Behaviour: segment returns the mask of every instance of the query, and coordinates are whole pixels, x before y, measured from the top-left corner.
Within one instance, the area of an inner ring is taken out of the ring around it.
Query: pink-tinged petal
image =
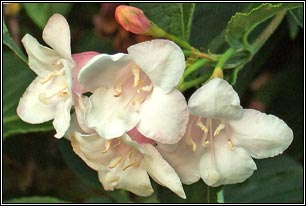
[[[54,117],[53,125],[56,131],[57,132],[55,136],[56,138],[60,138],[64,136],[69,127],[71,118],[70,116],[70,112],[72,104],[71,102],[71,98],[68,98],[64,101],[60,101],[57,105],[55,110]]]
[[[214,78],[193,93],[188,102],[188,106],[192,114],[198,115],[202,116],[206,118],[217,119],[239,119],[244,111],[240,105],[239,96],[228,82],[222,79],[218,78]]]
[[[179,82],[185,68],[185,60],[184,55],[181,49],[174,43],[168,40],[157,39],[157,40],[148,41],[137,44],[129,47],[127,52],[132,55],[136,64],[146,73],[153,83],[155,87],[159,87],[166,93],[171,91]]]
[[[179,196],[184,199],[186,199],[186,196],[180,180],[180,179],[175,171],[163,158],[160,154],[155,148],[155,147],[150,144],[143,144],[143,146],[142,146],[145,151],[144,158],[144,167],[151,177],[158,183],[163,186],[167,187]]]
[[[54,49],[54,50],[57,54],[65,59],[72,61],[71,55],[70,36],[70,32],[69,25],[65,18],[62,15],[58,14],[54,14],[54,15],[50,17],[43,31],[42,35],[43,39],[50,47]]]
[[[79,130],[89,134],[95,133],[96,132],[92,129],[87,127],[86,124],[85,118],[86,108],[88,107],[89,103],[89,99],[87,96],[83,96],[75,95],[77,96],[75,99],[75,112],[78,124],[78,127],[82,130]]]
[[[38,77],[30,84],[21,98],[18,105],[17,110],[18,115],[23,121],[34,124],[41,123],[48,121],[54,118],[56,107],[59,102],[63,100],[64,97],[61,97],[57,94],[66,87],[66,78],[63,76],[58,76],[47,82],[44,82],[45,79]]]
[[[85,52],[81,53],[72,54],[72,57],[76,65],[72,70],[73,70],[73,92],[76,93],[81,94],[85,92],[86,92],[82,87],[79,82],[78,79],[78,74],[79,72],[86,63],[95,56],[99,54],[98,52],[90,51],[89,52]]]
[[[200,161],[201,176],[203,180],[207,185],[216,187],[222,185],[239,183],[244,181],[253,174],[254,170],[256,170],[256,165],[249,154],[244,148],[236,147],[234,145],[234,149],[231,149],[228,145],[226,136],[220,135],[214,138],[214,143],[210,142],[211,145],[212,143],[214,148],[212,151],[209,144],[208,146],[210,148],[204,152]]]
[[[61,69],[61,65],[57,64],[58,61],[60,57],[52,50],[44,46],[40,45],[38,41],[30,35],[26,34],[22,39],[22,42],[25,48],[28,55],[28,63],[30,68],[39,76],[43,78],[48,78],[49,75],[53,72],[58,71]]]
[[[139,144],[145,144],[143,143],[153,144],[153,145],[157,143],[151,139],[148,138],[141,134],[137,129],[138,128],[133,128],[133,129],[127,132],[127,134],[131,139],[132,140],[138,143]]]
[[[284,121],[273,115],[268,115],[264,113],[254,110],[250,109],[245,109],[242,118],[239,120],[229,122],[232,132],[232,139],[234,146],[241,147],[245,148],[252,156],[252,157],[260,159],[274,156],[280,154],[289,147],[293,139],[293,132]]]
[[[185,98],[178,90],[174,90],[167,94],[165,94],[162,90],[158,88],[154,88],[151,96],[146,99],[142,106],[140,111],[141,119],[140,123],[137,126],[137,130],[145,136],[156,141],[156,142],[168,144],[172,144],[177,142],[181,139],[185,132],[189,117],[187,105]]]
[[[109,190],[113,191],[115,189],[123,189],[131,192],[137,195],[142,196],[149,196],[153,193],[153,189],[151,186],[150,179],[146,171],[140,167],[136,168],[128,168],[127,170],[119,172],[113,169],[111,170],[107,168],[103,167],[98,170],[98,176],[101,183],[102,183],[105,190]]]
[[[133,96],[129,95],[129,91],[125,91],[121,96],[114,96],[116,90],[112,89],[106,89],[102,87],[94,92],[90,97],[90,102],[87,109],[85,119],[87,126],[96,130],[103,138],[110,139],[122,136],[126,132],[130,130],[136,126],[140,120],[140,116],[137,112],[137,108],[131,104],[131,100]]]
[[[93,91],[99,87],[103,86],[107,88],[114,87],[117,83],[119,84],[120,79],[124,76],[128,76],[128,73],[132,74],[130,69],[134,64],[130,56],[125,54],[117,53],[119,54],[112,55],[102,54],[94,56],[80,71],[78,75],[78,80],[85,90],[89,91]]]
[[[102,138],[97,134],[93,134],[87,135],[76,132],[71,136],[71,142],[74,152],[90,167],[95,170],[98,170],[99,168],[109,164],[109,162],[117,155],[112,150],[106,151],[108,152],[102,152],[105,148],[105,144],[106,140]]]

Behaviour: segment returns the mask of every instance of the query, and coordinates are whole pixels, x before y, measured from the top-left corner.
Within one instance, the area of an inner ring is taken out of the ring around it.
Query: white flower
[[[268,115],[252,109],[242,109],[238,96],[229,83],[222,79],[215,78],[204,85],[195,92],[189,99],[188,106],[191,114],[185,135],[180,142],[175,145],[159,145],[158,149],[163,156],[178,173],[183,183],[187,184],[191,184],[202,178],[205,183],[211,186],[217,186],[225,184],[232,184],[242,182],[252,175],[256,167],[252,157],[258,159],[270,157],[280,154],[289,146],[293,138],[293,132],[284,121],[272,115]]]
[[[87,126],[96,130],[100,136],[106,139],[110,139],[120,137],[125,133],[135,129],[148,138],[157,142],[165,143],[169,144],[178,142],[184,134],[188,120],[188,110],[186,101],[184,97],[175,87],[178,83],[185,68],[185,61],[184,56],[180,48],[172,42],[167,40],[153,40],[134,45],[128,48],[128,54],[120,54],[110,55],[102,54],[94,57],[79,73],[79,81],[86,90],[93,92],[89,99],[88,105],[86,105],[85,120]]]
[[[48,21],[43,31],[43,39],[53,50],[47,47],[40,45],[37,40],[27,33],[23,38],[22,41],[28,55],[29,61],[29,67],[38,75],[29,86],[19,102],[17,109],[17,114],[23,121],[34,124],[41,123],[54,119],[53,124],[57,133],[55,137],[60,138],[64,135],[70,124],[70,111],[74,102],[73,100],[74,96],[72,91],[76,92],[81,91],[74,77],[82,64],[84,64],[92,57],[98,53],[87,52],[71,56],[70,39],[70,31],[69,26],[65,18],[59,14],[54,14]],[[76,71],[72,71],[74,67]]]
[[[74,134],[70,133],[70,137],[73,149],[91,168],[97,171],[100,182],[102,183],[105,190],[124,189],[141,196],[148,196],[153,193],[153,189],[151,186],[149,175],[160,184],[167,187],[181,197],[186,198],[181,182],[178,176],[171,166],[166,162],[152,144],[147,141],[143,141],[142,144],[132,140],[128,135],[124,134],[122,137],[109,140],[104,139],[97,134],[82,134],[76,131]],[[137,138],[139,141],[146,140],[139,133]]]

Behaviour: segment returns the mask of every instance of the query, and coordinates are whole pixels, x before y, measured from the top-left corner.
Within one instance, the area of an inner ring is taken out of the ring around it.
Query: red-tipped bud
[[[151,28],[151,24],[150,22],[144,14],[143,11],[135,7],[123,5],[121,5],[116,8],[115,15],[115,17],[118,23],[126,30],[136,34],[146,34]]]

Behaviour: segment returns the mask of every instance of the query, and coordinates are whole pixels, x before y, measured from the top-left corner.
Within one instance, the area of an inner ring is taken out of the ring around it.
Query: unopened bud
[[[150,22],[144,14],[143,11],[135,7],[123,5],[121,5],[116,8],[115,15],[115,17],[118,23],[126,30],[136,34],[146,34],[150,31],[151,27],[151,23]]]

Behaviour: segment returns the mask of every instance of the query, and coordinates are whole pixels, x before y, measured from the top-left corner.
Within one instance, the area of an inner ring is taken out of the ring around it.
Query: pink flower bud
[[[117,7],[115,13],[115,17],[118,23],[126,30],[136,34],[143,34],[147,32],[151,27],[151,23],[150,22],[144,14],[143,11],[135,7],[134,7],[123,5]]]

